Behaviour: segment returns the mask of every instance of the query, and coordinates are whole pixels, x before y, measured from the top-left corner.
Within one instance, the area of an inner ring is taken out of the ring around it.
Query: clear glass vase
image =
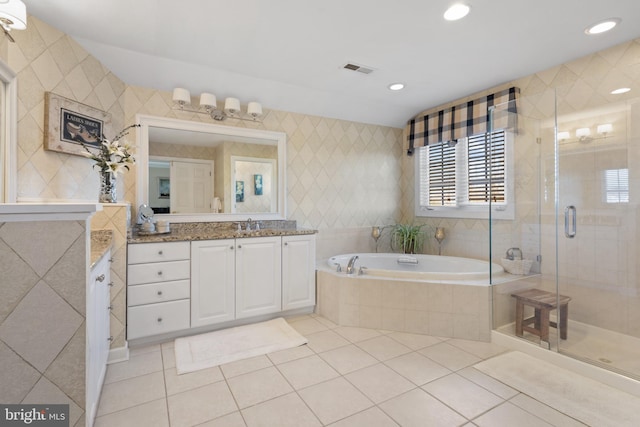
[[[99,203],[117,203],[116,175],[109,171],[100,171],[100,184]]]

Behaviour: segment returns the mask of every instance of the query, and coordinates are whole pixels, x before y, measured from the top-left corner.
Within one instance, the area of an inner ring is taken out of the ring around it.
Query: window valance
[[[407,126],[409,144],[408,155],[412,155],[415,147],[419,147],[443,141],[449,141],[483,133],[489,132],[489,108],[493,106],[504,106],[500,109],[508,114],[499,114],[494,117],[493,129],[507,129],[516,127],[517,100],[521,89],[513,87],[502,91],[430,114],[416,117],[410,120]]]

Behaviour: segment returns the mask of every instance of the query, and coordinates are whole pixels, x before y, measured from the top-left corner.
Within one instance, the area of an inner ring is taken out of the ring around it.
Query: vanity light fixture
[[[612,124],[608,123],[606,124],[602,124],[597,126],[597,133],[606,137],[607,134],[612,132],[613,129]]]
[[[576,136],[581,142],[585,142],[588,140],[591,133],[589,128],[585,127],[586,128],[580,128],[576,129]]]
[[[561,142],[569,139],[571,135],[570,132],[564,131],[557,133],[557,140]]]
[[[13,29],[18,30],[22,30],[26,29],[27,17],[25,4],[19,0],[0,0],[0,24],[4,32],[4,33],[11,42],[15,42],[15,41],[9,32]]]
[[[172,99],[174,103],[174,109],[208,115],[215,120],[220,121],[230,118],[249,121],[260,122],[259,117],[263,115],[261,103],[249,101],[246,114],[242,112],[239,99],[230,97],[225,99],[224,108],[221,110],[217,108],[217,100],[214,94],[203,92],[200,96],[199,107],[191,107],[191,97],[189,91],[183,88],[174,88]]]
[[[401,90],[406,86],[402,83],[398,83],[400,82],[396,83],[393,83],[388,86],[388,90],[389,89],[393,91],[397,91]]]
[[[451,21],[455,21],[463,18],[469,13],[470,9],[468,5],[460,3],[455,3],[446,10],[443,16],[444,16],[445,20]]]
[[[588,35],[592,35],[599,34],[609,31],[619,24],[622,20],[619,18],[609,18],[598,22],[590,26],[585,29],[585,33]]]
[[[624,88],[619,88],[611,91],[610,93],[614,95],[623,94],[629,92],[631,89],[627,87],[622,87]]]

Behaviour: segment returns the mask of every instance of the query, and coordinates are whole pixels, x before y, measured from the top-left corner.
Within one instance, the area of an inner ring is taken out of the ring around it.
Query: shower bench
[[[538,289],[530,289],[513,293],[510,295],[516,299],[516,335],[522,338],[524,330],[539,337],[542,341],[549,342],[549,326],[556,327],[559,331],[561,339],[567,339],[568,312],[568,304],[571,298],[566,296],[556,294]],[[550,311],[558,308],[558,304],[560,308],[558,323],[550,321]],[[524,306],[529,306],[534,308],[534,316],[526,319],[524,317]],[[533,327],[527,326],[533,323]]]

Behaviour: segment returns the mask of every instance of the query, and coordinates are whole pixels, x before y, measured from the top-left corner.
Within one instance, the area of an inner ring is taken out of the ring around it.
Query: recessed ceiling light
[[[627,87],[623,87],[625,88],[619,88],[612,91],[610,93],[615,95],[620,94],[626,93],[630,91],[631,89]]]
[[[585,33],[589,35],[598,34],[606,32],[612,29],[622,21],[618,18],[610,18],[605,20],[598,22],[590,26],[585,29]]]
[[[464,17],[468,14],[470,10],[470,6],[460,3],[456,3],[447,9],[444,14],[444,18],[449,21],[453,21],[458,20]]]
[[[404,88],[406,86],[402,83],[393,83],[388,86],[389,89],[393,91],[398,91]]]

